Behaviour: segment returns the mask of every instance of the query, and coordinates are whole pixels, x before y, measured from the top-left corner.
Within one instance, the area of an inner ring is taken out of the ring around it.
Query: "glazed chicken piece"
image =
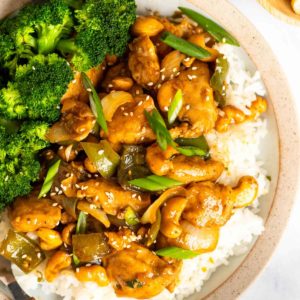
[[[169,146],[166,151],[161,150],[161,149],[156,143],[147,148],[146,156],[146,160],[149,167],[152,172],[157,175],[162,176],[166,176],[179,181],[186,183],[209,180],[213,181],[217,180],[223,171],[224,167],[222,163],[217,161],[211,160],[204,161],[201,157],[197,156],[188,157],[180,154],[173,148]]]
[[[150,88],[156,84],[159,80],[160,76],[160,66],[158,57],[156,52],[156,48],[148,36],[142,36],[135,39],[129,46],[130,50],[128,62],[128,66],[131,72],[133,79],[140,85],[146,88]]]
[[[130,76],[131,76],[130,72],[127,66],[124,62],[120,62],[120,63],[116,65],[109,68],[101,84],[102,88],[104,88],[106,92],[110,92],[112,90],[121,90],[118,88],[116,89],[116,86],[115,81],[118,79],[126,78],[127,80],[129,79],[131,80]],[[127,89],[121,89],[124,90],[129,90],[132,86],[132,85]]]
[[[90,101],[89,100],[89,96],[87,91],[83,85],[80,72],[76,72],[74,80],[70,83],[66,92],[62,98],[60,102],[64,103],[64,101],[71,98],[71,99],[75,99],[79,101],[86,102]],[[105,63],[93,68],[86,72],[86,74],[90,79],[95,87],[98,85],[102,79],[104,70],[105,70]]]
[[[175,35],[179,37],[185,38],[188,36],[189,36],[197,31],[201,31],[201,29],[200,28],[196,29],[195,26],[193,26],[191,22],[189,22],[186,18],[182,18],[180,22],[176,23],[174,22],[173,24],[168,18],[162,17],[164,18],[158,18],[158,19],[163,25],[165,30],[170,32]]]
[[[53,202],[45,198],[39,199],[34,195],[28,195],[30,196],[17,198],[14,202],[9,216],[11,224],[16,231],[21,232],[32,232],[37,230],[40,228],[46,228],[51,229],[57,226],[60,221],[61,217],[61,209],[57,206],[52,206]]]
[[[131,297],[139,299],[147,299],[159,294],[166,288],[176,282],[182,265],[181,261],[167,261],[160,258],[148,249],[133,243],[130,248],[119,251],[112,254],[104,259],[104,264],[108,277],[112,283],[112,284],[118,297]]]
[[[127,207],[130,206],[133,210],[137,212],[142,211],[149,206],[150,202],[150,198],[149,194],[140,194],[136,192],[132,191],[126,191],[122,189],[119,185],[110,180],[100,179],[93,179],[78,184],[79,188],[77,192],[77,197],[81,199],[84,198],[89,198],[93,203],[99,207],[101,206],[102,208],[107,214],[116,215]]]
[[[238,207],[243,207],[251,204],[256,198],[258,190],[258,185],[256,180],[250,176],[243,176],[240,180],[237,186],[234,188],[210,182],[193,183],[187,188],[188,202],[182,215],[184,219],[196,226],[200,227],[223,226],[231,217],[233,208]]]
[[[179,76],[164,83],[159,90],[157,96],[160,109],[165,112],[167,111],[177,91],[181,89],[183,93],[183,106],[179,113],[178,117],[180,121],[186,121],[190,123],[192,128],[193,129],[197,128],[201,134],[205,133],[214,128],[218,115],[217,107],[214,101],[213,91],[209,84],[210,80],[210,75],[208,65],[201,62],[197,61],[193,63],[191,68],[181,72]]]
[[[86,103],[78,101],[73,98],[71,98],[64,101],[63,106],[61,110],[62,115],[60,120],[51,127],[47,135],[48,138],[51,143],[56,143],[66,141],[81,141],[85,139],[89,134],[92,130],[96,122],[95,116],[93,114],[90,108]]]
[[[118,108],[113,117],[111,122],[108,122],[108,133],[107,137],[109,141],[113,144],[138,144],[146,142],[151,142],[156,139],[155,135],[150,127],[144,114],[144,110],[150,111],[155,108],[153,99],[148,95],[138,95],[134,97],[134,102],[126,104]]]

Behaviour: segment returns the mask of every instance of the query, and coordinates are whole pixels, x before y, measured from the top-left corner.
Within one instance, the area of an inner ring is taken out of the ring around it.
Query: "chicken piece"
[[[39,199],[32,195],[28,195],[30,196],[17,198],[14,202],[9,216],[10,218],[11,224],[16,231],[21,232],[32,232],[37,230],[40,228],[46,228],[51,229],[57,226],[60,221],[61,217],[61,209],[57,206],[52,206],[53,202],[48,199],[43,198]]]
[[[143,211],[150,203],[150,198],[149,194],[140,194],[136,192],[132,191],[126,191],[122,189],[119,185],[110,180],[98,179],[93,179],[78,184],[79,188],[77,193],[77,197],[81,199],[84,198],[90,198],[93,203],[99,207],[101,206],[102,208],[107,214],[116,215],[127,207],[129,206],[137,212]]]
[[[115,290],[116,295],[120,297],[130,297],[140,299],[147,299],[159,294],[170,285],[177,281],[182,265],[182,261],[167,261],[160,258],[148,249],[133,243],[130,248],[119,251],[112,254],[104,259],[104,264],[108,276]]]
[[[64,101],[71,98],[71,99],[75,99],[79,101],[86,102],[90,101],[89,100],[89,96],[82,82],[81,76],[81,72],[76,72],[75,77],[75,79],[70,83],[66,92],[62,98],[60,102],[64,103]],[[105,63],[93,68],[86,72],[87,76],[89,77],[92,82],[94,86],[97,86],[102,79],[104,70],[105,70]]]
[[[48,138],[51,143],[56,143],[66,141],[81,141],[85,139],[89,134],[92,130],[96,122],[95,116],[93,114],[90,108],[86,103],[78,101],[75,99],[68,98],[70,99],[65,100],[61,111],[62,115],[59,121],[52,126],[49,131],[47,135]]]
[[[234,188],[210,182],[194,183],[187,188],[188,202],[182,215],[183,218],[194,225],[200,227],[223,226],[231,217],[233,208],[239,207],[244,207],[251,204],[256,199],[258,190],[258,184],[254,177],[248,176],[244,176],[240,180],[237,186]]]
[[[214,101],[213,92],[212,88],[210,86],[210,75],[208,65],[199,61],[195,61],[191,68],[181,72],[179,76],[164,83],[158,91],[157,99],[161,110],[165,112],[167,111],[177,91],[181,89],[183,93],[183,106],[179,113],[178,117],[180,121],[187,121],[192,125],[192,129],[197,128],[201,134],[205,133],[214,128],[218,115],[217,107]]]
[[[180,223],[181,233],[177,238],[169,238],[160,233],[157,239],[157,247],[162,248],[173,246],[188,250],[191,250],[195,252],[200,254],[213,251],[216,247],[218,243],[219,237],[219,227],[216,226],[212,227],[206,227],[200,228],[195,226],[186,220],[182,220]]]
[[[180,22],[176,23],[172,23],[168,18],[163,17],[158,19],[163,25],[165,30],[166,31],[170,32],[175,35],[182,38],[185,38],[196,32],[195,30],[196,30],[195,26],[188,20],[186,18],[182,18]]]
[[[103,82],[102,80],[101,87],[107,92],[109,92],[114,89],[114,86],[113,81],[117,78],[119,77],[126,78],[130,77],[130,70],[129,72],[127,65],[123,62],[121,62],[116,65],[109,68],[105,76]]]
[[[230,196],[230,189],[232,188],[210,182],[202,182],[200,183],[194,183],[187,188],[188,202],[186,207],[183,213],[183,218],[188,221],[194,225],[199,227],[212,226],[222,226],[228,221],[232,214],[232,210],[234,206],[234,200]]]
[[[192,128],[190,127],[192,126],[185,122],[183,122],[178,126],[171,128],[169,131],[173,140],[174,140],[177,138],[198,138],[200,135],[201,137],[201,131],[197,128]]]
[[[137,83],[146,88],[150,88],[156,84],[159,80],[160,76],[160,66],[158,57],[156,52],[156,48],[148,36],[142,36],[135,39],[129,46],[130,50],[128,62],[128,67],[131,72],[132,76]]]
[[[125,248],[130,248],[132,243],[133,242],[137,240],[137,238],[135,234],[130,229],[126,228],[123,228],[117,232],[106,232],[104,233],[108,239],[108,244],[113,248],[118,251],[122,250]]]
[[[150,127],[144,114],[144,110],[150,111],[155,108],[154,102],[152,98],[148,95],[139,95],[134,97],[134,102],[126,104],[119,108],[114,114],[111,122],[108,122],[108,132],[107,137],[109,141],[113,144],[137,144],[151,142],[155,140],[156,138],[154,133]]]
[[[146,161],[151,171],[155,174],[161,176],[167,176],[173,179],[186,183],[209,180],[213,181],[217,180],[223,171],[224,167],[222,163],[217,161],[211,160],[203,160],[201,157],[197,156],[188,157],[180,154],[173,148],[169,146],[166,151],[161,150],[157,144],[154,144],[147,148],[146,157]]]

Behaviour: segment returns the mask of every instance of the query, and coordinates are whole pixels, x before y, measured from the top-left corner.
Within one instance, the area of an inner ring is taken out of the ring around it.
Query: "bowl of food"
[[[283,75],[270,49],[251,24],[226,1],[168,1],[98,0],[74,1],[51,0],[46,2],[34,2],[17,11],[18,2],[1,2],[1,11],[11,14],[0,23],[0,87],[0,168],[1,238],[0,253],[11,266],[12,271],[2,271],[1,280],[5,282],[13,277],[17,283],[10,288],[14,294],[17,286],[36,299],[115,299],[120,298],[151,299],[232,299],[239,295],[262,269],[278,242],[288,218],[297,184],[299,167],[298,147],[299,135],[293,101]]]
[[[258,0],[259,3],[272,14],[278,18],[288,23],[300,26],[300,4],[299,0]]]

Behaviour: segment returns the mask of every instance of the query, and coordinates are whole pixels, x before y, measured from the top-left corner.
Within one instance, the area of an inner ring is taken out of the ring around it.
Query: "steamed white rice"
[[[254,208],[250,207],[236,210],[233,216],[221,230],[219,243],[216,249],[211,253],[200,255],[196,258],[184,261],[179,284],[172,294],[166,290],[152,299],[161,300],[182,299],[200,290],[204,283],[219,266],[228,264],[229,258],[234,255],[239,255],[247,251],[254,239],[263,232],[264,228],[262,219],[254,213]],[[261,118],[254,122],[248,122],[231,128],[228,132],[222,134],[213,131],[206,135],[210,145],[212,157],[225,163],[226,169],[218,182],[228,185],[235,185],[242,175],[253,175],[259,182],[259,196],[266,194],[269,189],[269,182],[266,177],[267,172],[263,168],[263,162],[259,161],[260,143],[267,133],[267,121]],[[17,267],[13,267],[17,280],[27,293],[43,300],[56,298],[53,294],[61,295],[65,300],[75,299],[80,300],[102,299],[109,300],[117,298],[111,286],[101,288],[93,283],[81,283],[68,271],[60,275],[51,285],[45,281],[38,282],[37,278],[42,274],[38,270],[25,276]],[[245,61],[241,57],[239,49],[228,45],[219,45],[218,48],[227,58],[231,67],[227,78],[228,86],[227,103],[235,106],[247,113],[247,108],[256,98],[257,94],[265,96],[265,89],[258,72],[252,72],[248,70]],[[259,203],[257,199],[255,203],[256,211]],[[0,225],[0,233],[4,225],[3,221]],[[42,264],[39,270],[44,269]]]

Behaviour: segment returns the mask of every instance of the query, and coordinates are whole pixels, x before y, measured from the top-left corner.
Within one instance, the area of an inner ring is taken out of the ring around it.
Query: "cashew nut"
[[[100,286],[107,286],[109,283],[109,281],[106,274],[106,270],[101,266],[97,265],[92,265],[94,266],[87,266],[81,267],[77,269],[75,275],[78,280],[82,282],[94,281],[95,282]]]
[[[171,238],[177,238],[182,233],[182,229],[180,226],[179,221],[182,213],[187,203],[187,198],[180,197],[176,197],[167,201],[165,206],[162,209],[162,221],[160,230],[166,237]]]
[[[142,17],[138,17],[132,27],[132,33],[136,36],[145,35],[150,36],[154,36],[161,32],[164,28],[163,24],[156,19],[150,16],[145,17],[141,16]]]
[[[40,240],[40,245],[41,249],[48,251],[51,250],[58,248],[62,243],[62,240],[59,233],[56,231],[51,229],[45,228],[41,228],[36,232]]]
[[[75,223],[70,223],[65,227],[64,228],[62,232],[62,240],[66,245],[70,245],[72,244],[72,240],[71,235],[72,237],[72,232],[74,231],[76,226]]]

